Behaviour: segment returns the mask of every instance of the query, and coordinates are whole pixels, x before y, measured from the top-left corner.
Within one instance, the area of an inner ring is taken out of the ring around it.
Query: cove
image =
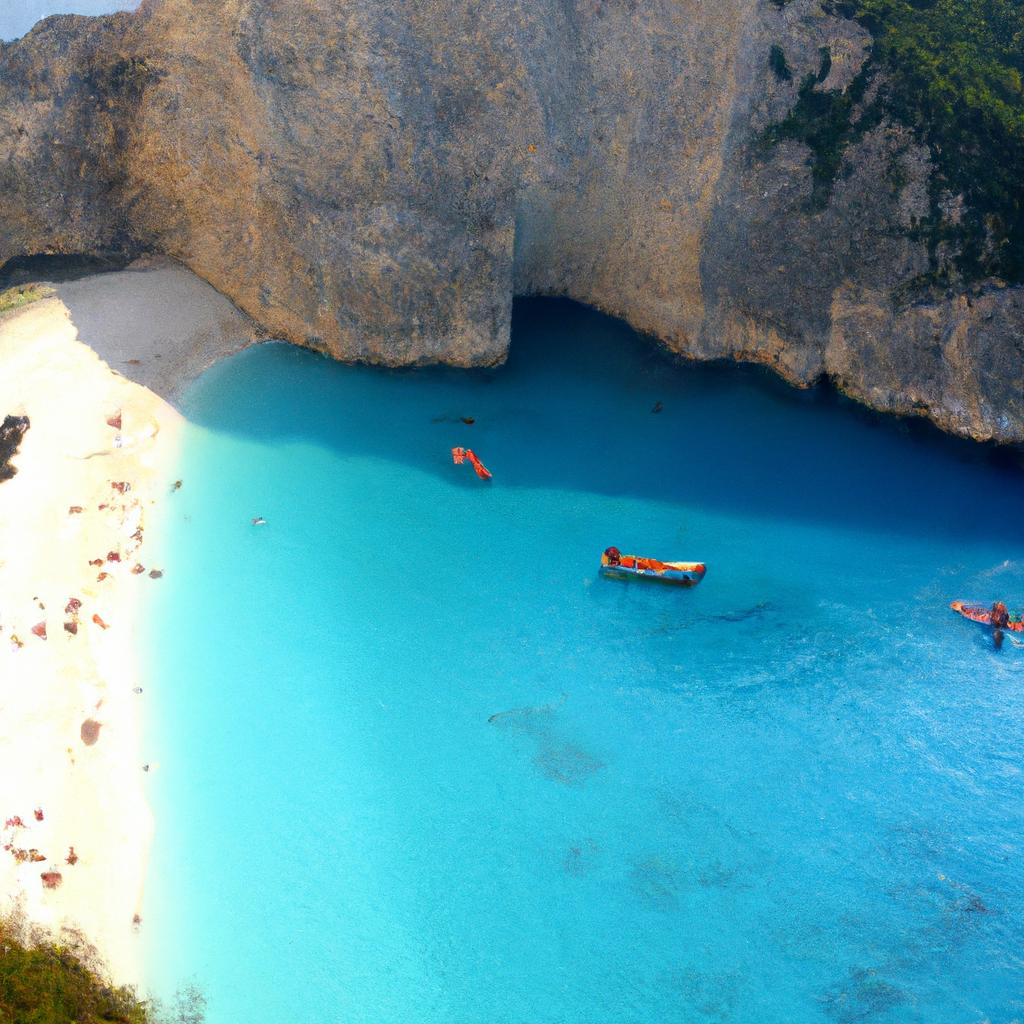
[[[983,630],[948,611],[950,599],[1024,599],[1024,476],[978,449],[855,411],[827,393],[797,394],[753,369],[675,364],[619,323],[561,301],[518,303],[509,364],[493,371],[387,371],[338,365],[285,345],[260,346],[213,367],[190,392],[181,488],[165,506],[165,579],[153,606],[147,712],[157,830],[145,919],[152,986],[163,993],[192,978],[208,995],[210,1024],[584,1024],[1012,1021],[1023,1013],[1024,877],[1021,870],[1024,650],[994,651]],[[693,592],[597,578],[598,555],[610,543],[628,552],[708,562],[708,577]],[[450,459],[452,445],[471,446],[495,474],[489,485]]]

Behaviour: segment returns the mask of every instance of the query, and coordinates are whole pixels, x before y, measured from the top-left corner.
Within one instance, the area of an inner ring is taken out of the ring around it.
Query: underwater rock
[[[635,865],[631,871],[630,880],[634,892],[644,905],[659,911],[672,911],[678,908],[681,880],[678,867],[671,861],[658,856],[653,856]]]
[[[555,704],[521,708],[495,714],[489,717],[488,722],[501,728],[510,729],[527,737],[534,743],[536,750],[533,760],[534,765],[547,779],[569,786],[581,785],[604,767],[603,762],[572,742],[559,735],[555,712],[565,703],[565,695]]]
[[[906,1004],[909,1000],[907,993],[879,975],[879,971],[872,968],[856,968],[851,970],[845,983],[838,985],[823,996],[821,1000],[826,1013],[840,1024],[847,1024],[887,1016],[896,1008]]]
[[[560,742],[548,736],[537,736],[539,748],[533,762],[548,779],[570,786],[582,785],[585,781],[604,767],[604,763],[573,743]]]

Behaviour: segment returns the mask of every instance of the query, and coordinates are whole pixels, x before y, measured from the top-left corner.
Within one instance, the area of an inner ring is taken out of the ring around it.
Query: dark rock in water
[[[136,14],[47,18],[24,38],[0,48],[0,264],[25,254],[162,252],[183,261],[275,335],[338,358],[393,365],[493,366],[507,357],[513,294],[563,295],[617,315],[689,359],[732,358],[765,364],[799,387],[830,377],[842,391],[880,411],[930,418],[946,430],[977,439],[1024,442],[1024,289],[991,277],[967,284],[943,270],[957,264],[956,225],[990,223],[969,195],[950,194],[925,136],[886,116],[867,117],[842,145],[831,185],[821,188],[819,156],[801,138],[777,130],[812,100],[857,111],[873,39],[839,4],[748,1],[565,4],[554,0],[360,0],[316,4],[301,0],[237,0],[228,8],[211,0],[148,0]]]
[[[582,877],[590,871],[595,857],[598,852],[598,848],[594,842],[590,840],[572,844],[567,851],[563,861],[563,866],[566,873],[575,877]]]
[[[677,910],[682,883],[678,867],[673,861],[659,856],[653,856],[635,865],[631,872],[631,883],[635,894],[643,904],[651,909],[665,911]]]
[[[579,786],[604,767],[603,762],[571,742],[563,742],[542,734],[537,734],[538,750],[533,763],[549,780],[568,786]]]
[[[898,1007],[903,1006],[910,1001],[908,993],[881,976],[875,968],[856,968],[850,970],[849,977],[818,998],[825,1013],[840,1024],[851,1024],[876,1018],[888,1017]]]
[[[565,739],[560,735],[556,713],[566,700],[564,695],[556,704],[521,708],[494,714],[488,718],[489,724],[524,735],[535,745],[534,765],[546,778],[567,786],[580,786],[604,767],[603,762],[573,742]]]
[[[10,479],[17,473],[17,468],[9,463],[17,451],[25,434],[31,425],[28,417],[7,415],[0,426],[0,482]]]

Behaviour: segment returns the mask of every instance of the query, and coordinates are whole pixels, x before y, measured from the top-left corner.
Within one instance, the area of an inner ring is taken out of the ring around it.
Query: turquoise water
[[[389,372],[339,366],[285,345],[262,346],[216,366],[192,390],[181,489],[166,502],[169,544],[156,611],[155,673],[146,690],[158,831],[146,918],[153,983],[164,993],[192,978],[207,992],[210,1024],[606,1024],[1016,1021],[1024,1017],[1024,778],[1024,650],[995,651],[983,630],[948,611],[951,598],[1024,600],[1024,473],[972,448],[870,416],[827,394],[800,395],[750,369],[674,365],[621,325],[566,303],[520,304],[508,366],[500,370]],[[692,592],[597,578],[599,551],[613,542],[625,551],[708,561],[707,579]],[[471,445],[495,474],[490,486],[450,460],[452,445]]]

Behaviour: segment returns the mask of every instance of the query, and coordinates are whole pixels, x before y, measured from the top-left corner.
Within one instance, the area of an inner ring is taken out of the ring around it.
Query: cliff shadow
[[[567,300],[520,299],[514,309],[510,357],[506,365],[488,370],[412,369],[398,371],[338,364],[306,351],[283,345],[262,346],[215,366],[187,395],[183,410],[194,423],[259,443],[302,442],[327,447],[341,454],[381,458],[445,476],[456,486],[479,486],[468,466],[453,472],[450,448],[471,446],[495,474],[494,487],[547,488],[648,499],[769,520],[783,518],[859,530],[976,538],[998,535],[999,525],[1024,519],[1024,473],[1007,453],[945,436],[929,424],[897,420],[867,411],[824,387],[798,392],[761,367],[683,362],[621,322]]]

